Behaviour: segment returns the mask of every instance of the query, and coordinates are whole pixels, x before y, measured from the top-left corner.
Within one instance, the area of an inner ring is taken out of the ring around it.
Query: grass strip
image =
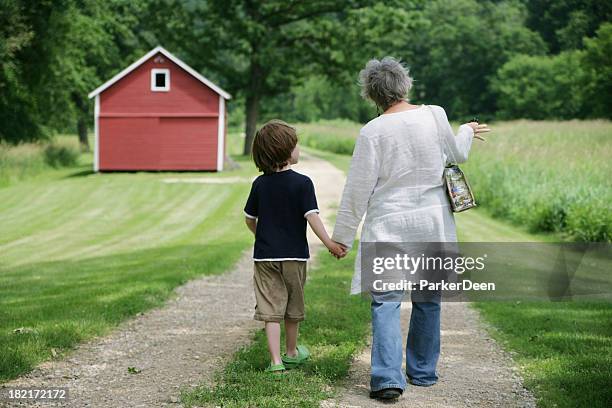
[[[493,325],[489,331],[494,338],[512,353],[514,360],[520,368],[526,386],[536,394],[538,406],[547,408],[608,407],[612,398],[612,345],[612,306],[608,303],[596,302],[479,302],[473,304],[485,319]]]

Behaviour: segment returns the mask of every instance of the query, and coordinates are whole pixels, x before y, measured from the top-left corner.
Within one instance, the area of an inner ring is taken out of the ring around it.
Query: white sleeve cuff
[[[307,217],[309,214],[314,213],[319,213],[319,209],[314,209],[310,210],[305,213],[304,212],[304,217]]]
[[[244,214],[247,218],[252,219],[257,219],[257,217],[249,214],[245,211],[244,210]]]
[[[338,242],[344,245],[348,248],[351,249],[353,245],[354,239],[356,234],[356,230],[351,228],[345,227],[336,223],[333,232],[331,239],[336,242]]]
[[[473,136],[474,134],[474,129],[470,126],[466,124],[462,124],[459,130],[462,131],[467,131],[467,135],[469,136]]]

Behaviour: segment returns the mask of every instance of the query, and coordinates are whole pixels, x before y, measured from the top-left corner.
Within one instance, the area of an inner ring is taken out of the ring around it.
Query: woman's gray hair
[[[413,79],[409,75],[409,70],[401,62],[392,57],[385,57],[381,60],[373,59],[367,62],[365,68],[359,72],[359,81],[361,88],[361,94],[364,98],[372,100],[376,105],[385,110],[396,103],[406,99],[408,93],[412,86]]]

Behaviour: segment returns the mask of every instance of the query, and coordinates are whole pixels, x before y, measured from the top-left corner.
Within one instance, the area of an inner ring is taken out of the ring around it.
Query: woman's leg
[[[371,361],[371,391],[377,391],[382,389],[391,388],[405,389],[406,385],[406,379],[402,371],[403,353],[403,341],[400,323],[400,307],[401,303],[398,301],[392,301],[384,302],[382,298],[373,294],[371,306],[373,335]]]
[[[411,383],[415,385],[429,386],[435,384],[438,379],[436,372],[436,368],[440,352],[440,316],[441,306],[439,301],[437,302],[412,302],[412,311],[406,348],[406,373]]]

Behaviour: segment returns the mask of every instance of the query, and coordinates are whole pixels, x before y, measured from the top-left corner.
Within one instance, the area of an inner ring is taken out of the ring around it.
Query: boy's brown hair
[[[297,135],[295,129],[286,123],[280,120],[271,120],[263,125],[256,133],[253,143],[252,150],[253,159],[258,169],[266,174],[272,173],[284,167],[288,164],[292,152],[295,148],[297,144]]]

